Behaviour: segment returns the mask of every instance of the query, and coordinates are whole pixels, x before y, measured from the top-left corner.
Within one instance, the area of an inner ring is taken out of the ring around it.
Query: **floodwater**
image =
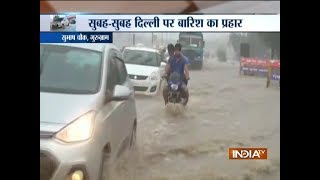
[[[266,78],[239,76],[239,63],[223,63],[206,60],[202,70],[191,70],[189,83],[190,99],[187,108],[175,107],[178,113],[173,113],[165,107],[161,94],[154,97],[137,96],[136,100],[138,115],[137,144],[133,150],[126,152],[111,170],[111,179],[122,180],[276,180],[280,179],[280,88],[275,85],[266,89]],[[228,151],[229,147],[268,147],[268,160],[228,160]]]

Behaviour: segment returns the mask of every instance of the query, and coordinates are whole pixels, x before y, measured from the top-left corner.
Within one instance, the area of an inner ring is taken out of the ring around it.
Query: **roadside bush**
[[[221,47],[220,46],[217,50],[217,53],[218,61],[225,62],[227,61],[226,54],[226,50]]]

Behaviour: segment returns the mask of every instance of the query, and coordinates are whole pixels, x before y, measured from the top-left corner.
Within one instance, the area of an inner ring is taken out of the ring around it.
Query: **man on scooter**
[[[183,79],[184,75],[186,77],[186,81],[187,80],[191,79],[189,77],[188,63],[186,58],[182,55],[181,50],[181,44],[176,44],[174,47],[174,56],[170,57],[166,66],[165,71],[167,76],[173,72],[175,72],[179,73],[181,78]],[[183,97],[185,101],[183,104],[186,103],[189,97],[189,94],[187,86],[185,82],[183,81],[182,90],[182,97]],[[163,89],[163,95],[166,105],[168,102],[168,88],[166,85]],[[168,48],[168,53],[170,53],[169,50],[169,45]]]
[[[167,47],[169,58],[168,63],[170,59],[170,58],[174,58],[175,50],[175,49],[174,45],[170,43]],[[186,85],[188,84],[188,81],[184,73],[183,80]],[[189,61],[187,57],[182,54],[181,54],[186,60],[186,62],[189,66]],[[169,68],[168,64],[165,68],[166,68],[165,72],[170,72],[168,68]],[[166,77],[167,79],[170,75],[170,73],[166,73]]]

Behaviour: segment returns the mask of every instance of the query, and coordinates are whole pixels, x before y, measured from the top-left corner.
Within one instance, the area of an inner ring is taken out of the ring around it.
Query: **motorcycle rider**
[[[174,51],[174,45],[170,43],[169,45],[168,43],[167,49],[168,53],[168,57],[167,64],[169,62],[170,58],[173,58],[174,54],[175,49]],[[167,66],[166,67],[167,69]]]
[[[190,79],[187,79],[185,73],[184,76],[183,80],[186,85],[188,85],[188,80]],[[186,59],[186,63],[188,66],[189,68],[189,61],[188,57],[187,57],[183,55],[182,56]]]
[[[181,44],[177,43],[174,47],[174,55],[170,57],[166,66],[165,71],[167,78],[169,77],[167,76],[173,72],[175,72],[179,73],[181,78],[183,79],[184,75],[186,78],[184,79],[188,80],[190,79],[189,76],[188,63],[186,58],[182,55],[181,50],[182,47]],[[188,100],[189,96],[189,94],[187,86],[184,80],[181,87],[182,89],[182,97],[185,98],[185,102]],[[164,86],[163,91],[163,97],[165,101],[165,106],[168,102],[168,91],[169,91],[167,86]],[[169,43],[168,48],[168,53],[173,53],[169,51],[169,48],[173,48],[172,47]]]
[[[173,57],[175,50],[174,45],[170,43],[170,45],[169,43],[167,48],[168,50],[169,57]]]
[[[171,57],[172,59],[175,53],[175,49],[174,45],[170,43],[167,47],[169,58],[168,63]],[[183,80],[186,85],[188,84],[188,81],[184,73]],[[188,58],[181,53],[181,54],[186,60],[186,62],[189,66],[189,62]],[[168,69],[168,65],[164,68],[166,68],[165,72],[171,72]],[[170,75],[170,73],[167,73],[166,75],[167,81]]]
[[[169,63],[170,59],[174,58],[174,53],[175,49],[173,44],[169,43],[171,44],[168,44],[167,48],[169,57],[167,63],[165,67],[165,73],[164,77],[165,77],[167,81],[170,75],[170,71],[169,66],[170,68]]]

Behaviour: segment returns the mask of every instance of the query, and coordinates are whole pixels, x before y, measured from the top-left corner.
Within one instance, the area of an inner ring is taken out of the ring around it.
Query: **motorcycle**
[[[183,82],[181,78],[179,73],[173,72],[168,79],[166,76],[164,77],[167,81],[168,95],[168,103],[179,104],[179,103],[185,106],[187,104],[188,100],[188,98],[182,97],[182,88]]]

